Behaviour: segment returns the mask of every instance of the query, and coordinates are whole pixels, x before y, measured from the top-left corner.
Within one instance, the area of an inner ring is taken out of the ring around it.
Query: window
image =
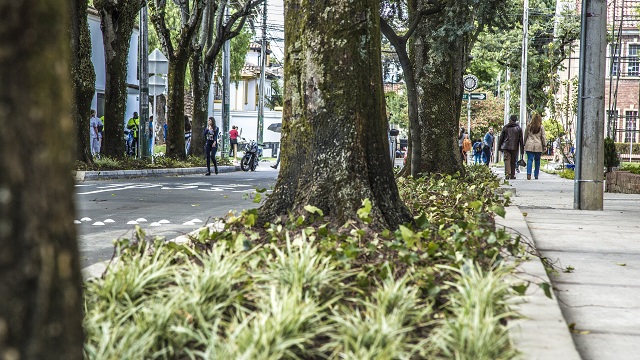
[[[638,50],[640,46],[639,44],[629,44],[628,51],[628,60],[627,71],[629,76],[640,76],[640,62],[638,58]]]
[[[617,124],[618,114],[618,110],[607,110],[607,126],[606,131],[607,131],[606,135],[614,139],[616,138],[614,131],[615,131],[615,128],[614,128]]]
[[[625,133],[624,142],[627,143],[631,142],[633,139],[633,142],[637,142],[635,135],[636,126],[637,122],[638,115],[638,111],[626,111],[625,122]]]
[[[610,47],[610,55],[611,53],[610,60],[611,64],[610,65],[610,75],[611,77],[618,76],[620,69],[620,46],[617,44],[611,44]]]

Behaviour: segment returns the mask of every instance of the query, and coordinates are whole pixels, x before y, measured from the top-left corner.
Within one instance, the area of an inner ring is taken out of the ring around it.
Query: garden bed
[[[626,171],[614,171],[606,173],[606,192],[615,193],[619,193],[640,194],[640,175],[636,174]]]

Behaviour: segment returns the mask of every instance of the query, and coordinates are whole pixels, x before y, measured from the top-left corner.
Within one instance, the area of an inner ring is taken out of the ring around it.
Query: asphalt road
[[[240,171],[208,176],[200,175],[156,177],[82,182],[76,184],[75,191],[77,215],[76,217],[82,268],[109,259],[113,253],[113,240],[120,238],[131,238],[136,222],[150,235],[171,238],[190,232],[217,218],[223,217],[231,211],[239,213],[242,209],[253,208],[259,205],[252,201],[257,189],[266,189],[270,192],[275,183],[278,171],[269,167],[269,163],[262,163],[256,172],[244,172]]]

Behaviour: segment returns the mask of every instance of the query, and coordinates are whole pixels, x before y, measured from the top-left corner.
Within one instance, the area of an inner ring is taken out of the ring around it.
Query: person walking
[[[92,156],[98,157],[100,156],[101,138],[101,134],[103,126],[102,122],[100,120],[96,115],[96,110],[91,109],[90,114],[91,114],[90,123],[90,147]]]
[[[505,177],[509,179],[515,179],[516,164],[519,150],[522,155],[524,151],[523,135],[522,128],[517,124],[517,115],[511,115],[508,124],[504,126],[499,137],[498,148],[504,153],[505,171]]]
[[[469,135],[465,133],[464,136],[462,149],[463,159],[464,164],[468,164],[468,153],[471,149],[472,148],[472,144],[469,138]]]
[[[233,125],[231,130],[229,131],[230,143],[229,157],[233,157],[235,160],[237,156],[238,136],[237,126]]]
[[[132,140],[130,150],[130,156],[136,156],[137,158],[138,152],[138,142],[139,122],[138,113],[134,111],[133,117],[129,119],[127,123],[127,127],[132,133]]]
[[[463,162],[464,162],[463,147],[463,143],[465,132],[465,131],[464,127],[461,127],[460,130],[458,137],[458,140],[459,154]]]
[[[216,155],[218,144],[217,142],[218,138],[218,134],[219,130],[213,117],[209,117],[207,124],[207,129],[206,127],[204,131],[203,136],[206,140],[205,145],[205,153],[207,164],[207,172],[204,174],[207,176],[211,176],[210,165],[211,160],[213,160],[215,174],[218,175],[218,169],[217,164]]]
[[[531,180],[532,168],[532,162],[535,166],[534,171],[534,178],[538,179],[539,175],[541,155],[546,146],[546,140],[545,131],[542,122],[542,118],[539,113],[535,113],[529,125],[528,125],[524,134],[524,149],[527,155],[527,180]]]
[[[482,150],[483,144],[482,140],[477,139],[473,144],[473,148],[474,164],[484,164],[484,161],[482,160],[483,148]]]
[[[484,160],[485,166],[489,166],[492,155],[493,148],[495,139],[494,135],[494,131],[493,127],[489,127],[489,128],[483,139],[482,145],[482,149]]]

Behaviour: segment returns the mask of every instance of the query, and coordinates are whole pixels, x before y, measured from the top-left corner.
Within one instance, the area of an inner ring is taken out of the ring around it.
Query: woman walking
[[[542,125],[542,119],[540,113],[535,113],[532,118],[531,123],[528,125],[524,135],[524,149],[527,155],[527,180],[531,180],[532,166],[533,162],[535,166],[534,173],[535,180],[539,177],[540,160],[542,152],[546,146],[546,139],[544,127]]]
[[[207,127],[204,131],[204,138],[206,139],[205,148],[205,153],[207,164],[207,173],[204,174],[207,176],[211,175],[210,166],[211,159],[213,159],[214,168],[215,174],[218,174],[218,170],[217,166],[216,155],[218,145],[217,141],[219,130],[217,126],[213,117],[209,117]]]

